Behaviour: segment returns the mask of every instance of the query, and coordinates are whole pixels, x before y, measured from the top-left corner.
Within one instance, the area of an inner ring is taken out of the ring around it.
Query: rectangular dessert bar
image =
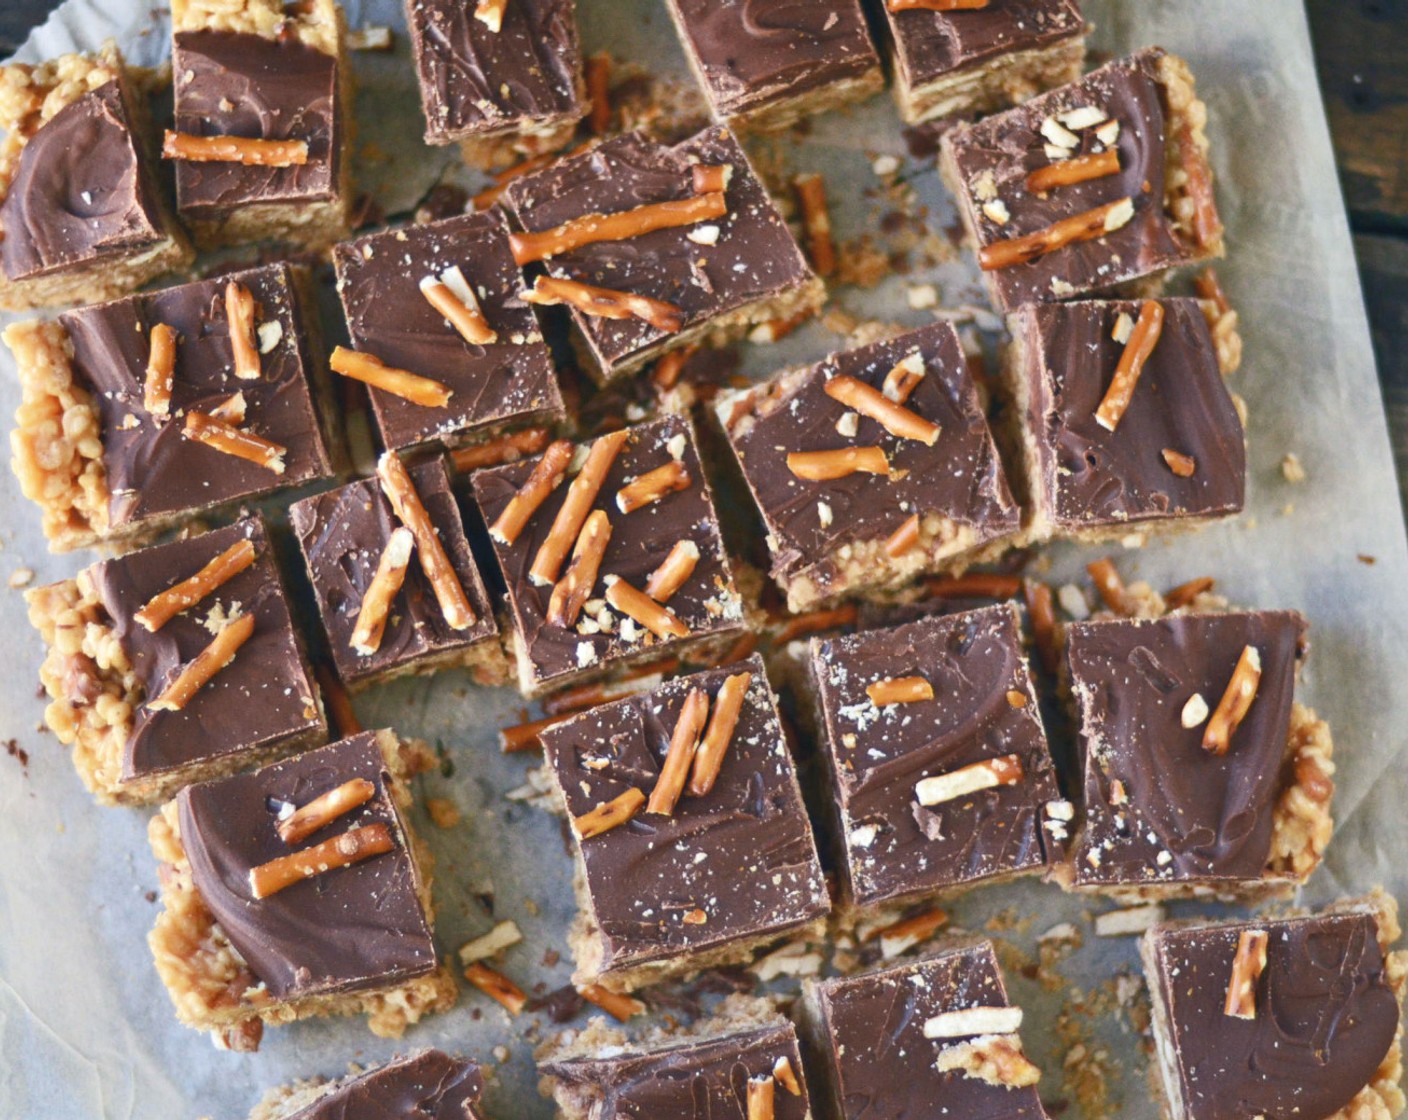
[[[425,142],[434,146],[458,143],[467,164],[485,170],[512,164],[517,158],[555,151],[567,143],[588,109],[574,0],[407,0],[407,16],[422,105],[426,119]]]
[[[53,321],[13,323],[2,336],[15,358],[23,396],[12,435],[13,465],[25,495],[42,509],[44,534],[54,552],[106,543],[138,544],[197,514],[332,475],[336,411],[326,403],[320,339],[308,270],[276,264],[67,312]]]
[[[940,166],[977,255],[994,305],[1006,312],[1026,303],[1044,302],[1104,292],[1169,269],[1224,255],[1223,229],[1214,197],[1205,105],[1197,98],[1192,74],[1183,60],[1155,46],[1108,64],[1073,83],[1037,97],[1016,108],[950,130],[942,137]]]
[[[432,552],[429,559],[387,495],[381,478],[362,479],[296,502],[290,508],[290,521],[300,546],[334,664],[341,681],[353,688],[411,673],[427,673],[451,666],[465,666],[481,683],[502,684],[510,677],[491,603],[474,559],[443,455],[406,468],[411,485],[448,564],[441,568]],[[448,617],[440,595],[463,598],[470,611]],[[383,575],[384,565],[400,574]]]
[[[1020,528],[1020,510],[1012,498],[980,400],[955,330],[949,323],[938,324],[834,355],[812,366],[785,372],[767,383],[721,396],[715,409],[767,528],[773,575],[794,611],[804,611],[840,596],[898,586],[921,574],[962,571],[969,564],[994,556],[1013,544]]]
[[[880,0],[894,81],[894,94],[902,118],[907,124],[962,115],[983,113],[1026,100],[1038,92],[1079,79],[1084,59],[1086,25],[1077,0],[991,0],[976,4],[935,3],[924,0]]]
[[[805,5],[786,0],[669,0],[668,6],[687,57],[717,119],[737,130],[773,131],[787,128],[807,116],[864,100],[883,88],[884,76],[860,0],[816,0]]]
[[[483,1077],[478,1065],[470,1060],[454,1057],[436,1049],[426,1049],[332,1081],[320,1078],[271,1089],[250,1115],[248,1120],[481,1120],[478,1104],[483,1088]]]
[[[390,731],[365,732],[266,768],[185,788],[150,821],[149,838],[161,871],[162,910],[148,939],[157,970],[182,1024],[210,1034],[218,1047],[255,1051],[265,1027],[311,1017],[366,1014],[373,1034],[395,1038],[424,1014],[449,1009],[458,995],[452,975],[436,959],[428,856],[404,820],[411,775],[434,764],[425,746],[401,741]]]
[[[1294,611],[1181,612],[1157,619],[1102,619],[1070,624],[1065,631],[1066,666],[1083,771],[1083,810],[1068,865],[1058,870],[1064,886],[1133,900],[1197,897],[1245,901],[1286,895],[1316,868],[1333,829],[1330,811],[1333,744],[1328,726],[1294,699],[1296,676],[1307,651],[1305,620]]]
[[[328,732],[313,674],[290,613],[287,596],[263,520],[256,516],[225,528],[95,563],[73,578],[27,593],[30,621],[43,637],[47,651],[39,675],[51,700],[44,717],[61,742],[71,746],[74,764],[88,789],[104,804],[142,804],[168,797],[186,783],[205,780],[325,742]],[[216,671],[191,691],[187,683],[213,662]]]
[[[473,472],[470,480],[507,587],[507,604],[514,626],[511,640],[521,689],[531,697],[687,652],[705,660],[732,645],[747,629],[743,601],[722,542],[712,492],[702,468],[692,425],[686,417],[671,416],[605,435],[575,449],[560,440],[536,458]]]
[[[1241,513],[1246,491],[1245,435],[1237,407],[1224,381],[1213,339],[1198,301],[1183,298],[1135,301],[1082,301],[1024,306],[1008,318],[1012,336],[1004,368],[1005,387],[1013,402],[1014,441],[1020,449],[1029,535],[1037,540],[1063,537],[1089,541],[1118,538],[1145,531],[1177,531]]]
[[[599,983],[628,990],[672,976],[750,960],[758,948],[785,935],[820,931],[830,904],[787,741],[761,659],[755,655],[734,665],[672,680],[650,692],[600,706],[540,733],[551,776],[573,825],[579,912],[571,936],[577,986]]]
[[[1390,950],[1400,934],[1395,901],[1378,889],[1366,897],[1340,902],[1317,914],[1234,921],[1191,921],[1157,924],[1143,936],[1141,947],[1149,993],[1164,1114],[1172,1120],[1229,1120],[1247,1116],[1326,1118],[1397,1117],[1407,1103],[1402,1085],[1402,1006],[1408,972],[1408,953]]]
[[[627,375],[662,353],[709,335],[719,339],[741,336],[752,324],[796,315],[819,306],[825,295],[823,282],[814,275],[741,146],[727,129],[715,126],[671,148],[637,133],[622,135],[510,183],[503,198],[523,232],[512,239],[516,259],[525,266],[544,262],[530,298],[537,302],[567,302],[584,343],[587,369],[602,380]]]
[[[509,230],[501,211],[496,209],[378,233],[336,246],[333,255],[341,301],[356,357],[338,352],[353,363],[353,376],[368,380],[371,403],[382,446],[397,450],[435,440],[449,446],[480,441],[506,428],[561,422],[565,410],[554,367],[534,309],[520,300],[521,279],[508,245]]]
[[[36,66],[13,63],[0,68],[0,198],[0,310],[21,310],[110,299],[131,292],[156,277],[189,265],[194,254],[159,190],[144,91],[136,87],[119,51],[111,44],[95,54],[67,54]]]
[[[334,0],[309,0],[287,7],[282,0],[172,0],[175,129],[166,133],[162,156],[175,162],[177,210],[202,249],[274,239],[317,251],[348,235],[352,200],[350,136],[351,74],[346,55],[343,11]]]

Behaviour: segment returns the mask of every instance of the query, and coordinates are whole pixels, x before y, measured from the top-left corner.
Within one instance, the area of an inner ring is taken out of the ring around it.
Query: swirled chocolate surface
[[[340,1081],[328,1092],[309,1105],[291,1114],[286,1120],[478,1120],[476,1107],[483,1088],[483,1079],[478,1066],[474,1062],[449,1056],[441,1051],[432,1049],[395,1060],[361,1075]]]
[[[1085,25],[1077,0],[990,0],[983,8],[942,12],[915,9],[893,12],[882,1],[897,63],[910,85],[921,85],[1013,52],[1045,49],[1084,33]]]

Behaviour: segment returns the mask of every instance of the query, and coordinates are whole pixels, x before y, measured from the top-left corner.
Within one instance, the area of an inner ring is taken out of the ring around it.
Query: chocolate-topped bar
[[[1038,871],[1047,864],[1045,819],[1062,807],[1014,605],[1007,604],[922,620],[887,629],[812,641],[809,672],[819,711],[819,737],[834,805],[832,811],[846,903],[860,913],[964,889],[978,882]]]
[[[518,263],[546,271],[535,278],[529,298],[538,303],[566,303],[585,343],[590,371],[603,380],[626,375],[662,353],[705,336],[737,337],[755,323],[794,316],[819,305],[824,297],[824,283],[814,275],[739,143],[728,130],[715,126],[670,148],[635,132],[615,137],[586,152],[511,181],[503,198],[523,232],[512,240]]]
[[[1315,869],[1331,834],[1332,743],[1328,727],[1294,699],[1296,677],[1307,650],[1305,619],[1294,611],[1229,611],[1222,613],[1186,612],[1155,619],[1102,619],[1072,624],[1065,630],[1066,671],[1075,712],[1083,778],[1083,810],[1068,864],[1059,875],[1068,887],[1134,899],[1222,896],[1237,901],[1285,894]]]
[[[1174,1120],[1241,1120],[1246,1117],[1305,1118],[1393,1117],[1402,1114],[1401,1010],[1408,967],[1408,954],[1389,950],[1400,934],[1395,901],[1378,889],[1365,898],[1341,902],[1318,914],[1236,921],[1167,923],[1154,926],[1143,936],[1141,948],[1152,1005],[1152,1017],[1165,1115]]]
[[[188,265],[194,255],[184,233],[173,219],[158,188],[144,94],[136,89],[119,51],[110,44],[94,55],[68,54],[36,66],[14,63],[0,67],[0,129],[5,135],[0,158],[0,310],[17,310],[111,299],[134,290],[156,277]]]
[[[1077,0],[988,0],[975,4],[932,4],[910,0],[880,0],[894,81],[894,95],[902,117],[909,125],[932,119],[982,113],[1026,100],[1034,94],[1079,79],[1084,59],[1086,25]]]
[[[272,1089],[253,1111],[248,1120],[481,1120],[478,1104],[483,1088],[483,1077],[476,1062],[451,1056],[435,1048],[392,1060],[368,1070],[331,1081],[320,1079]]]
[[[806,116],[864,100],[884,87],[880,58],[871,39],[860,0],[823,0],[802,5],[790,0],[671,0],[667,5],[688,58],[715,115],[737,130],[783,130]]]
[[[148,941],[181,1023],[210,1034],[219,1047],[256,1050],[264,1027],[320,1016],[366,1014],[373,1033],[395,1038],[424,1014],[447,1009],[456,1000],[455,980],[437,962],[427,861],[402,815],[410,803],[409,778],[434,763],[424,746],[401,742],[389,731],[365,732],[260,770],[187,787],[153,819],[148,832],[154,854],[162,866],[162,910]]]
[[[553,364],[534,309],[520,299],[521,279],[508,244],[508,228],[501,211],[495,210],[382,232],[337,246],[334,251],[339,291],[355,354],[337,351],[333,369],[366,380],[382,446],[397,450],[433,440],[450,445],[479,441],[504,428],[560,422],[565,411]]]
[[[180,786],[253,765],[326,741],[328,730],[311,668],[290,614],[287,596],[264,522],[258,515],[230,526],[93,564],[74,578],[28,592],[29,616],[47,646],[40,677],[50,698],[45,722],[72,751],[74,764],[88,789],[104,804],[144,804],[170,795]]]
[[[566,144],[588,109],[574,0],[407,0],[407,16],[422,105],[426,119],[425,142],[432,145],[459,144],[466,163],[486,170],[511,163],[518,158],[554,151]]]
[[[756,655],[727,667],[672,680],[650,692],[600,706],[540,733],[551,775],[571,820],[577,857],[579,914],[571,937],[578,986],[599,983],[628,990],[672,975],[749,960],[759,947],[782,936],[818,929],[829,909],[829,900],[791,757],[761,659]]]
[[[900,585],[919,574],[956,571],[1005,550],[1020,529],[1020,512],[1011,495],[975,385],[953,326],[939,323],[883,341],[834,354],[815,365],[783,373],[768,383],[721,396],[715,408],[767,527],[773,574],[795,612],[850,593]]]
[[[448,570],[438,568],[418,551],[416,538],[398,514],[380,478],[363,479],[299,501],[290,507],[290,521],[301,548],[336,671],[343,682],[354,688],[409,673],[424,673],[455,665],[466,666],[484,683],[503,683],[508,676],[492,605],[471,550],[443,455],[407,467],[407,475],[448,560]],[[467,618],[448,619],[437,590],[437,581],[453,577],[470,608]],[[378,577],[386,563],[399,568],[399,583],[388,597],[376,601],[381,589],[391,590],[386,576]],[[378,618],[383,629],[372,633]]]
[[[960,1117],[966,1120],[1046,1120],[1036,1087],[1041,1072],[1024,1054],[1019,1032],[1023,1011],[1009,1003],[993,943],[975,940],[918,960],[803,985],[803,1020],[808,1062],[819,1086],[824,1084],[833,1115],[840,1120],[894,1120],[916,1116]]]
[[[174,162],[178,212],[202,248],[274,239],[319,250],[348,235],[352,199],[349,144],[350,75],[345,54],[343,14],[334,0],[310,0],[288,7],[280,0],[172,0],[175,127],[164,135],[163,157]]]
[[[24,400],[16,414],[12,464],[26,496],[41,507],[45,535],[55,552],[103,542],[139,543],[194,515],[291,486],[330,477],[335,467],[330,448],[336,415],[320,398],[325,386],[310,277],[305,268],[276,264],[67,312],[53,321],[13,323],[2,334],[16,361]]]
[[[671,416],[607,434],[579,447],[558,440],[537,458],[475,471],[470,478],[506,584],[520,688],[530,697],[685,652],[706,659],[733,644],[747,629],[744,608],[720,534],[711,488],[703,472],[692,426],[685,416]]]
[[[1183,60],[1155,46],[1103,66],[1075,82],[972,124],[952,128],[942,138],[941,170],[954,196],[994,304],[1002,310],[1107,291],[1166,269],[1224,255],[1223,229],[1216,205],[1206,132],[1207,109],[1196,95],[1193,76]]]
[[[1089,540],[1190,527],[1241,512],[1246,498],[1246,455],[1243,425],[1219,367],[1217,351],[1201,308],[1194,298],[1132,301],[1091,301],[1025,306],[1009,318],[1014,343],[1008,349],[1004,374],[1020,430],[1029,533],[1038,541],[1057,536]]]

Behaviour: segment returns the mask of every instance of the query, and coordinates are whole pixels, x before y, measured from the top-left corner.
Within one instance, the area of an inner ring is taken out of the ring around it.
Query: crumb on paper
[[[1305,469],[1298,456],[1292,452],[1287,452],[1281,460],[1281,472],[1286,481],[1293,483],[1299,483],[1305,481],[1307,477]]]
[[[462,817],[454,802],[445,798],[433,797],[426,799],[425,804],[429,816],[436,827],[443,829],[450,829],[458,825]]]
[[[25,588],[33,581],[35,574],[31,568],[22,567],[13,570],[8,578],[8,584],[10,588],[15,589]]]

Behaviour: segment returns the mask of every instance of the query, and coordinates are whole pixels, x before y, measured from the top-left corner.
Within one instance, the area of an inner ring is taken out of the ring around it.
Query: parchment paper
[[[1218,188],[1232,254],[1220,274],[1242,317],[1248,358],[1234,385],[1250,405],[1250,510],[1238,523],[1118,558],[1128,577],[1147,576],[1158,588],[1210,572],[1238,603],[1301,608],[1312,619],[1314,647],[1301,694],[1334,723],[1339,834],[1305,895],[1312,904],[1380,883],[1408,897],[1402,807],[1408,800],[1404,746],[1408,707],[1401,660],[1408,645],[1408,551],[1361,298],[1301,6],[1293,0],[1230,4],[1209,0],[1086,0],[1097,50],[1117,54],[1156,42],[1189,57],[1210,110]],[[543,1016],[508,1017],[471,989],[452,1013],[425,1021],[398,1044],[374,1038],[359,1020],[311,1022],[268,1032],[258,1055],[216,1053],[204,1037],[178,1026],[145,947],[157,881],[145,838],[146,812],[96,808],[52,736],[39,732],[43,702],[35,696],[41,643],[28,627],[19,591],[0,591],[0,736],[29,751],[28,769],[0,753],[0,1117],[243,1117],[267,1086],[430,1044],[476,1055],[489,1067],[488,1113],[503,1119],[552,1115],[536,1091],[530,1052]],[[527,938],[503,963],[523,983],[566,984],[569,964],[544,965],[546,951],[563,952],[571,912],[570,861],[556,820],[502,796],[522,783],[532,759],[499,755],[493,729],[517,718],[516,694],[477,688],[457,674],[381,688],[357,700],[363,720],[445,745],[455,773],[426,777],[421,793],[454,799],[466,823],[444,831],[415,816],[436,858],[440,938],[447,952],[492,924],[476,895],[493,890],[496,916],[516,919]],[[404,209],[455,163],[448,152],[419,145],[421,122],[402,34],[395,56],[357,55],[359,150],[373,146],[391,159],[359,160],[359,186],[375,191],[389,213]],[[863,196],[877,153],[906,154],[888,94],[855,112],[824,117],[791,163],[826,171],[840,239],[875,226],[878,205]],[[971,929],[1014,912],[1021,920],[1001,937],[1030,952],[1035,935],[1068,920],[1085,930],[1085,947],[1060,966],[1075,988],[1087,991],[1137,969],[1133,942],[1090,937],[1086,905],[1038,883],[975,891],[954,912]],[[166,52],[166,31],[153,0],[70,0],[20,52],[29,61],[116,37],[133,60],[155,65]],[[684,64],[658,0],[581,0],[586,46],[683,76]],[[0,472],[0,578],[30,567],[37,584],[70,575],[92,557],[47,555],[34,512],[7,471]],[[1013,996],[1027,1006],[1025,1042],[1047,1071],[1041,1088],[1049,1103],[1068,1098],[1061,1065],[1073,1037],[1055,1028],[1070,991],[1052,994],[1009,970]],[[1117,1017],[1101,1016],[1089,1024],[1109,1058],[1110,1108],[1132,1118],[1154,1118],[1137,1037]],[[755,375],[825,354],[839,340],[815,323],[776,347],[750,347],[745,368]],[[841,291],[845,308],[920,326],[931,313],[909,310],[898,278],[871,292]],[[946,307],[983,303],[969,261],[936,271]],[[932,166],[907,163],[936,229],[955,220]],[[350,22],[404,26],[393,0],[349,4]],[[0,411],[8,420],[19,398],[7,352],[0,359]],[[1278,462],[1294,450],[1310,476],[1297,486],[1283,480]],[[1057,552],[1058,581],[1091,556]]]

